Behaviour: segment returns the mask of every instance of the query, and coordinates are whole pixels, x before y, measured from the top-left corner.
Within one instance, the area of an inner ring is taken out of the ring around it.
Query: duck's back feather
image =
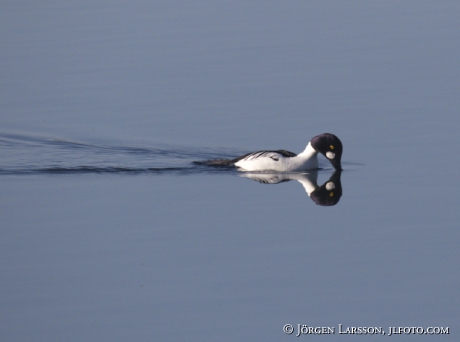
[[[274,155],[278,154],[284,157],[295,157],[298,155],[294,153],[289,151],[283,150],[275,150],[271,151],[263,150],[265,151],[260,151],[249,153],[231,160],[232,163],[236,163],[241,160],[250,160],[257,159],[263,157],[268,157],[273,158]]]

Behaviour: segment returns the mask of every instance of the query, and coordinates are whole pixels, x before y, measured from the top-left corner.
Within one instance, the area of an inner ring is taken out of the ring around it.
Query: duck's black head
[[[342,143],[339,138],[332,134],[328,133],[324,133],[317,136],[311,139],[311,144],[314,149],[318,152],[323,154],[331,163],[333,167],[337,170],[342,170],[341,165],[341,160],[343,149]]]

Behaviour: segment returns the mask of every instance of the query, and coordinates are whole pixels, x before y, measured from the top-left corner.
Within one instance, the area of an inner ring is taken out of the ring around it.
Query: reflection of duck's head
[[[306,173],[244,173],[239,176],[251,179],[264,184],[277,184],[291,180],[295,180],[301,183],[310,198],[317,204],[323,206],[331,206],[337,204],[342,194],[342,187],[340,178],[341,174],[341,171],[336,171],[330,178],[328,181],[321,186],[318,186],[317,182],[318,172]]]
[[[310,193],[310,198],[317,204],[323,206],[332,206],[338,203],[342,195],[342,191],[341,178],[340,180],[341,172],[337,170],[330,178],[330,179],[321,186],[317,187],[314,191]]]

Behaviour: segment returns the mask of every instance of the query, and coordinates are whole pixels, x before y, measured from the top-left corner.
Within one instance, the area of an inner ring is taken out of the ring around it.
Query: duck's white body
[[[251,153],[242,157],[233,164],[240,170],[245,171],[265,171],[288,172],[297,172],[316,169],[318,168],[318,160],[317,156],[318,152],[313,148],[310,142],[309,143],[303,152],[297,155],[291,152],[284,151],[285,153],[281,151],[262,151]]]

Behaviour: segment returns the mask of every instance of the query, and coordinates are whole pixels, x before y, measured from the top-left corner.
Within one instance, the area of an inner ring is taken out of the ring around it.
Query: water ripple
[[[188,148],[167,146],[162,148],[145,146],[130,146],[86,143],[71,141],[63,139],[55,139],[16,134],[0,134],[0,175],[66,174],[172,174],[181,175],[201,173],[234,172],[234,168],[212,168],[205,165],[196,164],[192,161],[201,160],[230,158],[246,152],[232,149]]]

